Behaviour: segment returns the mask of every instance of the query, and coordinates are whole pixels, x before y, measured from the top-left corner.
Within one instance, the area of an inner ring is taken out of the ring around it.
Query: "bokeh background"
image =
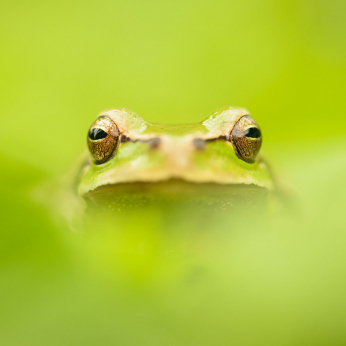
[[[0,345],[211,345],[344,345],[346,341],[344,323],[346,316],[345,242],[346,142],[345,84],[346,66],[346,2],[342,0],[146,1],[5,1],[0,11],[0,72],[1,156],[0,245]],[[45,207],[36,202],[32,192],[39,183],[64,175],[86,147],[86,132],[98,113],[104,108],[129,107],[150,122],[178,123],[199,121],[223,106],[240,106],[248,108],[264,132],[263,149],[277,174],[294,193],[297,212],[271,215],[249,215],[242,210],[237,217],[224,215],[201,231],[186,213],[170,224],[157,212],[143,210],[136,221],[121,220],[120,233],[107,223],[93,226],[101,232],[88,238],[72,235],[65,226],[56,224]]]

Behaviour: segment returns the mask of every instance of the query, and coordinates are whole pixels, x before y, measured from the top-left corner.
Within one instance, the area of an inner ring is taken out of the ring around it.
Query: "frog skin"
[[[259,127],[244,108],[228,108],[215,113],[200,123],[181,125],[165,125],[148,123],[132,111],[125,109],[110,109],[102,111],[95,122],[91,125],[87,138],[89,149],[86,160],[78,176],[78,194],[83,198],[98,195],[115,195],[130,191],[134,192],[148,188],[171,194],[183,194],[196,188],[200,190],[207,188],[215,193],[227,191],[231,187],[239,186],[270,191],[275,187],[268,166],[259,153],[262,137]]]

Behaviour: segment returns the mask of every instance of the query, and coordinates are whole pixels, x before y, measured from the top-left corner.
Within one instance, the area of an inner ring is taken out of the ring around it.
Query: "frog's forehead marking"
[[[187,137],[200,138],[201,140],[205,140],[228,136],[239,119],[243,116],[249,114],[248,110],[241,108],[228,108],[215,113],[202,122],[201,123],[172,125],[158,124],[152,124],[147,122],[135,113],[127,109],[110,109],[102,111],[98,116],[107,116],[114,121],[123,135],[134,140],[146,140],[159,137],[167,140],[167,136],[174,137]]]

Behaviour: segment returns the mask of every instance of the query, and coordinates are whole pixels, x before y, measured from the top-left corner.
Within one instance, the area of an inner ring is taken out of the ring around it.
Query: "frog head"
[[[215,184],[224,186],[244,185],[260,187],[271,190],[273,186],[268,167],[261,157],[260,152],[262,137],[258,124],[252,118],[247,110],[242,108],[227,108],[212,115],[203,121],[195,124],[175,125],[152,124],[147,122],[130,110],[124,109],[110,109],[102,111],[90,128],[87,138],[89,150],[88,158],[80,175],[78,193],[82,196],[110,187],[144,183],[164,183],[178,181],[190,184]]]

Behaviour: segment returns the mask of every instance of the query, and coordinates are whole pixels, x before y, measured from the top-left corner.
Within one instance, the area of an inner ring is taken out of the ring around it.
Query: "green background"
[[[1,240],[0,245],[1,303],[0,344],[5,345],[211,345],[343,345],[346,341],[344,323],[346,315],[345,248],[346,137],[345,88],[346,62],[346,2],[342,0],[149,1],[2,1],[0,17],[0,75]],[[87,238],[72,235],[62,226],[56,226],[46,209],[34,201],[32,190],[38,183],[63,175],[86,147],[86,132],[98,113],[105,108],[128,107],[150,122],[178,123],[199,121],[225,105],[247,107],[264,132],[263,149],[276,172],[294,194],[297,212],[271,216],[249,215],[243,211],[232,217],[224,215],[200,232],[201,223],[189,221],[191,214],[180,215],[168,227],[165,219],[156,211],[143,211],[137,221],[120,220],[120,231],[114,231],[111,224],[94,225],[104,231]]]

